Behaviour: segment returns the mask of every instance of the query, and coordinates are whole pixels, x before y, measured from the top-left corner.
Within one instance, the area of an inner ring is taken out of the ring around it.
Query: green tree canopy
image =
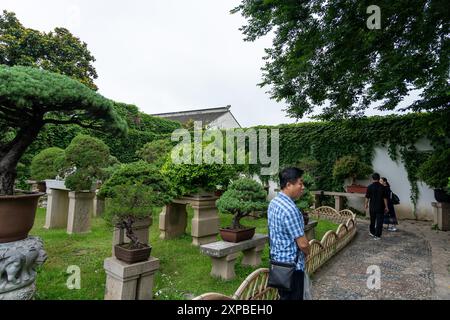
[[[0,63],[11,66],[18,65],[40,68],[50,71],[66,75],[78,80],[92,89],[96,90],[97,88],[93,81],[98,77],[96,71],[92,64],[96,60],[89,51],[86,44],[75,37],[66,29],[62,28],[57,28],[53,31],[48,33],[42,32],[24,27],[17,18],[13,12],[4,11],[0,16]]]
[[[16,172],[16,165],[28,147],[36,138],[43,127],[47,124],[76,124],[85,128],[123,133],[127,130],[126,122],[115,113],[112,100],[105,98],[81,83],[66,76],[30,67],[17,66],[11,67],[0,65],[0,131],[9,137],[0,139],[0,194],[12,194]]]
[[[56,147],[52,147],[43,150],[34,157],[31,163],[31,177],[36,180],[41,181],[47,179],[54,179],[58,174],[58,161],[64,157],[65,153],[63,149]]]
[[[449,106],[449,57],[450,39],[449,35],[450,13],[448,2],[441,0],[417,1],[376,1],[381,11],[381,29],[368,30],[367,21],[371,15],[367,13],[367,8],[374,3],[370,1],[349,1],[335,0],[329,1],[301,0],[242,0],[241,4],[230,12],[235,13],[240,12],[249,22],[241,28],[246,41],[253,41],[272,32],[274,36],[272,48],[266,49],[266,63],[263,69],[263,80],[260,86],[270,86],[271,98],[286,102],[288,115],[298,119],[314,111],[315,106],[325,106],[320,118],[330,119],[362,115],[372,102],[380,102],[379,110],[398,110],[398,103],[414,89],[422,89],[421,98],[406,108],[417,111],[442,109]]]

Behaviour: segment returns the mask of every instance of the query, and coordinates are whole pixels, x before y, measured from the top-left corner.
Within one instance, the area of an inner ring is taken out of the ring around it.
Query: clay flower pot
[[[27,238],[29,232],[33,226],[39,198],[44,194],[42,193],[26,193],[24,194],[18,194],[14,195],[0,196],[0,243],[4,243],[22,240]]]
[[[114,251],[116,258],[127,263],[131,264],[139,262],[148,260],[150,256],[152,247],[147,245],[142,245],[142,248],[135,249],[131,249],[129,244],[114,245]]]
[[[237,229],[223,228],[219,229],[222,239],[227,242],[231,242],[235,243],[251,239],[254,236],[256,227],[250,227],[252,228]]]

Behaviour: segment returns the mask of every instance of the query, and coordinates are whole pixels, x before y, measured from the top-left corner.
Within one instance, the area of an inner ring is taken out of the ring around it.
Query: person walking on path
[[[309,242],[305,235],[304,228],[304,222],[302,214],[296,205],[294,201],[300,197],[304,191],[303,178],[303,170],[296,168],[286,168],[279,173],[280,185],[281,190],[275,198],[270,203],[268,209],[268,218],[270,249],[270,254],[271,260],[284,263],[294,263],[296,265],[292,280],[292,291],[278,289],[280,300],[303,300],[304,290],[304,274],[306,262],[306,257],[309,253]]]
[[[365,197],[365,207],[366,211],[369,207],[370,219],[370,228],[369,235],[373,237],[374,240],[380,240],[382,233],[384,214],[388,212],[387,194],[386,189],[380,182],[380,176],[377,172],[372,175],[373,183],[369,185]]]
[[[396,214],[393,202],[393,193],[390,187],[389,183],[385,177],[382,177],[380,181],[382,185],[386,188],[387,196],[387,201],[388,213],[384,215],[384,224],[387,224],[387,230],[390,231],[397,231],[396,225],[398,225],[398,221],[396,217]]]

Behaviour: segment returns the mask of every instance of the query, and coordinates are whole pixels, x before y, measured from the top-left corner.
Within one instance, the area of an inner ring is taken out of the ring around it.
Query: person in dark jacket
[[[384,214],[388,212],[387,197],[386,189],[380,182],[380,176],[377,172],[372,175],[373,183],[367,187],[367,191],[365,197],[365,207],[366,211],[369,207],[370,217],[370,228],[369,235],[373,237],[373,240],[380,240],[382,233]]]
[[[387,196],[388,196],[387,201],[388,208],[389,212],[385,215],[384,216],[384,224],[387,224],[387,230],[390,231],[397,231],[396,225],[398,225],[398,221],[396,217],[396,214],[392,198],[393,198],[392,194],[393,194],[388,181],[385,177],[380,178],[380,183],[386,188]]]

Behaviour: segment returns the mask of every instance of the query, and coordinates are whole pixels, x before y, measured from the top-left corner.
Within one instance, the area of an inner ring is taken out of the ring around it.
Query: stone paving
[[[368,233],[368,221],[358,219],[358,232],[352,242],[323,267],[315,273],[312,279],[312,299],[354,300],[391,299],[450,299],[450,278],[449,274],[450,258],[449,246],[450,242],[450,232],[435,231],[431,229],[432,222],[400,221],[398,232],[389,232],[384,228],[383,233],[383,238],[378,241],[372,240]],[[381,289],[368,289],[367,282],[370,274],[366,274],[368,267],[374,265],[379,266],[381,273]]]

